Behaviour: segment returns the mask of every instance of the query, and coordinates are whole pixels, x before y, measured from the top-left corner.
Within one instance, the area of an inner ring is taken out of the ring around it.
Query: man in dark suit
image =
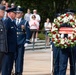
[[[53,75],[59,75],[59,61],[60,57],[59,59],[60,52],[60,48],[55,46],[53,42],[50,44],[52,44],[53,54],[53,71],[54,69]],[[55,14],[54,18],[56,18],[61,15],[60,11],[59,13]]]
[[[17,50],[15,56],[15,75],[22,75],[23,69],[23,62],[24,60],[23,61],[24,57],[24,44],[28,41],[26,40],[28,33],[29,35],[29,25],[27,21],[22,18],[23,14],[23,10],[19,5],[16,10],[16,20],[15,20],[17,28]]]
[[[17,34],[16,29],[16,25],[14,21],[16,15],[15,12],[15,8],[10,8],[6,10],[8,15],[8,17],[4,22],[7,32],[7,41],[8,47],[8,51],[5,55],[3,61],[2,71],[2,75],[11,75],[11,70],[12,72],[14,58],[14,54],[17,48],[17,36],[16,32]]]
[[[59,75],[65,75],[66,73],[67,66],[68,60],[69,58],[70,68],[70,75],[75,75],[75,62],[74,51],[75,51],[74,47],[68,47],[65,49],[60,49],[60,53],[59,62]],[[74,11],[73,13],[72,10],[67,10],[69,11],[64,12],[68,14],[74,15]],[[62,25],[60,26],[64,27],[71,27],[69,24],[65,23]],[[64,38],[65,36],[67,39],[68,35],[69,34],[64,34]]]
[[[63,48],[63,49],[59,47],[55,47],[53,43],[53,50],[54,64],[54,75],[66,75],[66,72],[68,60],[69,57],[70,63],[70,75],[75,75],[75,61],[74,52],[75,51],[73,46],[73,48],[71,47]],[[70,27],[70,25],[69,25],[65,23],[66,24],[61,25],[61,27]],[[68,35],[69,34],[63,34],[65,38],[66,37],[67,39]],[[66,12],[66,13],[71,14],[71,11],[70,13]],[[74,14],[73,12],[72,14]]]
[[[7,51],[7,41],[6,28],[5,29],[3,22],[2,21],[3,15],[4,17],[5,7],[0,4],[0,72],[1,70],[2,62],[4,55]]]

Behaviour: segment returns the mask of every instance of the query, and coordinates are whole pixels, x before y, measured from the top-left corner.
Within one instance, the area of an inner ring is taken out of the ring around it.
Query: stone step
[[[38,40],[34,43],[45,43],[47,41],[43,40]],[[32,43],[33,43],[33,42],[32,41]]]
[[[50,48],[50,46],[33,46],[35,47],[31,46],[30,47],[26,47],[25,50],[34,50],[43,49]]]
[[[43,46],[41,45],[45,46],[45,43],[34,43],[34,46]],[[33,46],[33,43],[30,44],[29,43],[27,47],[29,47]]]
[[[30,50],[39,49],[43,49],[50,48],[50,44],[49,42],[49,46],[46,46],[45,40],[37,40],[37,42],[34,42],[34,45],[33,42],[31,44],[27,44],[29,45],[24,49],[26,50]]]

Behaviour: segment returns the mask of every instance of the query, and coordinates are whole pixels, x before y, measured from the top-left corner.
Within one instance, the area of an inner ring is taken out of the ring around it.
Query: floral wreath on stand
[[[49,33],[49,35],[52,41],[56,47],[65,48],[70,47],[74,47],[76,44],[76,22],[75,15],[74,14],[70,14],[67,13],[63,14],[54,19],[53,24],[52,22],[51,33]],[[63,23],[68,24],[69,24],[73,31],[71,34],[67,34],[68,36],[69,37],[64,37],[64,34],[62,33],[63,34],[59,33],[59,29],[60,30],[62,24],[65,24]]]

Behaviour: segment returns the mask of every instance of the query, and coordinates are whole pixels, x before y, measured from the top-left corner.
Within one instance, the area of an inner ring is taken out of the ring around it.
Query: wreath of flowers
[[[67,14],[63,14],[54,19],[53,24],[52,22],[51,33],[48,35],[50,36],[52,41],[56,47],[66,48],[69,47],[74,47],[76,44],[76,22],[75,15],[69,14],[65,13]],[[60,34],[59,31],[60,26],[63,24],[66,23],[70,25],[73,29],[74,32],[73,33],[68,35],[68,37],[63,37],[64,34]]]

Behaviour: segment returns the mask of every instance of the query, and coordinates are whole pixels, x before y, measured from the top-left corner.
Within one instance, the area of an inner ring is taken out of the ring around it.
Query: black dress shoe
[[[21,75],[23,74],[18,72],[13,75]]]

